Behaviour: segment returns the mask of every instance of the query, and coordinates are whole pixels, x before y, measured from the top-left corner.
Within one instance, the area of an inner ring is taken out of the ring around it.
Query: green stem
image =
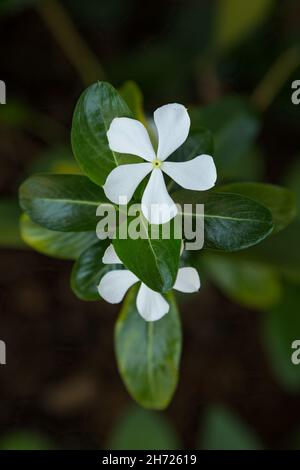
[[[300,51],[298,47],[293,47],[281,54],[260,83],[255,90],[251,98],[252,103],[254,104],[256,108],[263,112],[268,108],[287,80],[300,64]]]
[[[58,0],[45,0],[37,3],[36,7],[39,14],[58,43],[68,59],[77,71],[82,80],[85,85],[89,85],[94,82],[100,79],[103,79],[105,75],[103,70],[96,57],[89,48],[87,44],[80,35],[75,26],[66,9],[60,4]]]

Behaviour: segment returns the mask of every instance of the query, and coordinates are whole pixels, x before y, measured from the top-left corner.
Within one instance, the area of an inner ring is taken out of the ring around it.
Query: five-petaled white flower
[[[140,281],[137,276],[130,271],[125,269],[108,271],[102,278],[98,286],[98,291],[101,297],[108,302],[113,304],[121,302],[129,288]],[[154,321],[158,320],[168,313],[169,309],[169,305],[162,294],[151,289],[142,282],[137,295],[136,303],[137,309],[141,316],[147,321]],[[190,293],[198,291],[200,287],[200,279],[198,273],[195,268],[189,267],[183,267],[178,270],[176,281],[173,288],[181,292]],[[112,244],[105,251],[102,261],[105,264],[123,264],[117,255]]]
[[[190,190],[208,190],[214,186],[216,179],[216,168],[212,157],[208,155],[200,155],[186,162],[165,162],[167,158],[187,140],[190,127],[190,119],[186,108],[182,105],[174,103],[160,107],[154,113],[154,122],[157,128],[158,140],[157,152],[155,152],[146,129],[142,123],[134,119],[123,117],[113,119],[107,134],[110,149],[115,152],[135,155],[143,158],[148,163],[136,163],[120,165],[111,171],[106,180],[104,187],[105,194],[111,201],[117,204],[120,202],[120,197],[124,197],[129,202],[140,182],[151,172],[150,178],[143,194],[141,204],[142,211],[149,222],[155,224],[166,223],[177,214],[177,208],[168,193],[162,172],[165,173],[181,186]]]

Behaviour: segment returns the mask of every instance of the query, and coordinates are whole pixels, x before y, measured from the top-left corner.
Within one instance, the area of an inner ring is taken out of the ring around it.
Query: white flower
[[[113,304],[121,302],[129,288],[140,281],[137,276],[130,271],[125,269],[113,270],[105,274],[102,278],[98,287],[98,291],[101,297],[108,302]],[[142,282],[137,295],[136,303],[137,309],[141,316],[147,321],[154,321],[158,320],[168,313],[169,309],[169,304],[161,294],[151,289]],[[195,268],[189,267],[184,267],[179,269],[176,280],[173,288],[181,292],[190,293],[198,291],[200,287],[200,281],[199,276]],[[105,264],[122,264],[114,249],[112,243],[105,251],[102,261]]]
[[[184,143],[188,135],[190,127],[190,119],[186,108],[182,105],[174,103],[160,107],[154,113],[154,122],[157,128],[158,140],[158,149],[155,153],[147,131],[143,124],[137,120],[124,117],[113,119],[107,134],[110,149],[115,152],[135,155],[143,158],[148,163],[136,163],[120,165],[111,171],[106,180],[104,187],[105,194],[112,202],[119,204],[119,197],[125,197],[129,202],[140,182],[151,172],[151,175],[142,197],[142,211],[149,222],[155,224],[167,222],[177,214],[177,208],[169,195],[164,181],[163,172],[170,176],[179,185],[190,190],[208,190],[214,186],[216,179],[216,169],[212,157],[208,155],[200,155],[191,160],[184,162],[165,162],[167,158]]]

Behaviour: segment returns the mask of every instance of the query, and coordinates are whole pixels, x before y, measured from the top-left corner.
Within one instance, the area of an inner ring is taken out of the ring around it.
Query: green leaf
[[[55,175],[39,174],[29,178],[20,186],[20,204],[23,209],[35,223],[54,231],[85,231],[96,230],[96,209],[102,203],[108,203],[103,190],[84,176],[78,175]]]
[[[223,51],[238,45],[256,28],[266,19],[269,14],[274,3],[274,0],[252,0],[248,2],[243,2],[239,0],[218,0],[217,6],[214,38],[215,36],[215,46],[218,50]]]
[[[293,352],[292,346],[293,340],[299,340],[300,336],[300,318],[299,314],[300,296],[299,285],[291,284],[286,284],[281,302],[265,314],[262,325],[262,344],[266,351],[271,369],[279,382],[288,392],[294,393],[298,393],[300,389],[300,373],[299,366],[292,363],[291,357]]]
[[[57,258],[66,259],[77,259],[84,250],[85,250],[97,240],[96,232],[63,232],[53,231],[38,225],[31,221],[27,214],[23,214],[20,221],[20,225],[21,235],[25,243],[40,253]]]
[[[195,218],[196,204],[204,204],[204,248],[226,251],[235,251],[244,249],[258,243],[268,236],[272,231],[273,227],[271,214],[268,209],[254,201],[246,197],[235,194],[225,193],[209,192],[203,193],[199,192],[182,190],[173,194],[174,201],[182,205],[182,210],[185,217],[191,216]],[[184,210],[183,204],[193,204],[192,212]]]
[[[172,238],[172,228],[170,228],[171,237],[168,239],[163,239],[161,232],[158,239],[151,237],[151,224],[147,225],[143,216],[140,217],[140,234],[139,238],[133,239],[128,234],[127,238],[121,238],[120,233],[122,226],[117,230],[116,237],[113,242],[116,251],[123,264],[139,278],[143,282],[153,290],[161,292],[166,292],[172,289],[176,279],[179,263],[181,243],[181,239]],[[128,227],[130,228],[131,219],[130,217]],[[162,231],[163,226],[159,227]]]
[[[0,199],[0,218],[1,222],[0,241],[0,247],[15,248],[25,248],[20,235],[19,220],[21,211],[17,200],[11,199]]]
[[[200,444],[201,448],[207,450],[257,450],[262,448],[262,446],[258,439],[250,429],[241,421],[239,417],[223,407],[219,406],[212,406],[207,412],[204,426],[202,430]]]
[[[107,448],[114,450],[174,450],[180,448],[177,436],[164,415],[161,413],[150,411],[135,407],[131,407],[117,422],[114,428],[108,443]],[[137,432],[137,430],[142,430],[142,432]]]
[[[287,189],[279,186],[269,184],[257,183],[236,183],[217,188],[217,191],[238,194],[248,197],[256,201],[269,209],[272,215],[274,227],[273,233],[276,233],[286,227],[295,217],[297,212],[296,203],[296,199],[294,193]]]
[[[125,157],[110,150],[106,134],[112,121],[116,117],[132,117],[131,112],[125,102],[111,85],[105,82],[97,82],[89,87],[81,96],[77,104],[74,112],[71,135],[73,152],[78,163],[83,172],[95,183],[99,185],[103,185],[109,173],[121,162],[125,162]]]
[[[205,253],[204,256],[199,256],[199,263],[206,271],[213,282],[232,300],[248,308],[260,310],[265,310],[278,302],[281,294],[281,285],[277,271],[257,261],[242,260],[233,258],[230,254],[219,254]]]
[[[116,323],[115,334],[115,345],[118,367],[123,380],[131,396],[144,408],[163,409],[167,407],[175,391],[178,380],[178,372],[181,350],[181,327],[176,304],[171,292],[167,297],[170,307],[169,313],[157,322],[146,322],[139,314],[136,308],[136,288],[132,288],[128,295]]]
[[[53,444],[44,436],[38,433],[30,431],[17,431],[6,434],[0,438],[0,450],[6,450],[10,451],[19,450],[50,450],[54,448]]]
[[[145,116],[143,106],[143,97],[142,93],[140,89],[134,81],[129,80],[125,82],[119,90],[120,95],[127,104],[129,108],[132,112],[134,118],[142,122],[146,127],[147,123]]]
[[[111,241],[105,240],[100,240],[88,248],[84,251],[74,265],[72,270],[71,279],[71,286],[73,291],[80,299],[90,301],[101,299],[97,289],[97,287],[101,279],[105,273],[114,269],[123,269],[123,267],[119,265],[114,266],[105,264],[102,263],[102,258],[106,249]]]
[[[225,181],[229,181],[238,179],[242,180],[259,177],[260,167],[255,151],[253,152],[254,146],[260,127],[260,122],[257,115],[249,105],[247,101],[238,96],[228,96],[212,104],[204,107],[191,108],[190,113],[193,128],[203,126],[208,129],[213,133],[214,141],[214,151],[213,156],[218,170],[219,178]]]

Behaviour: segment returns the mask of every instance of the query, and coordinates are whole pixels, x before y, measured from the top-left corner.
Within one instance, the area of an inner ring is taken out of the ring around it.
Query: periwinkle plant
[[[115,303],[121,301],[129,289],[115,326],[115,347],[119,371],[130,394],[141,406],[163,410],[169,403],[177,386],[181,347],[181,325],[173,289],[185,292],[196,292],[200,286],[199,274],[193,266],[198,252],[181,253],[185,242],[175,237],[172,231],[168,240],[160,236],[154,240],[151,236],[151,224],[165,223],[177,213],[175,204],[204,204],[204,250],[237,251],[256,245],[277,230],[278,206],[268,203],[272,198],[272,186],[260,184],[259,191],[252,187],[252,193],[247,184],[242,184],[214,188],[217,173],[213,158],[212,140],[207,129],[194,127],[184,106],[176,104],[163,106],[154,113],[158,134],[158,144],[153,143],[155,136],[150,139],[145,126],[137,118],[119,92],[108,83],[98,82],[88,88],[81,96],[75,109],[72,127],[72,149],[82,174],[39,174],[28,178],[20,187],[20,204],[25,213],[22,217],[22,233],[26,242],[52,256],[71,258],[75,260],[71,276],[71,288],[80,299],[99,301],[101,295],[105,300]],[[120,227],[115,227],[113,240],[98,239],[96,235],[97,215],[98,206],[117,203],[120,195],[141,203],[142,217],[150,223],[144,227],[144,237],[133,239],[118,236]],[[159,206],[164,202],[164,210],[151,212],[152,203]],[[146,187],[141,182],[149,177]],[[276,203],[280,204],[277,187]],[[167,174],[167,190],[163,174]],[[200,216],[192,211],[191,218]]]

